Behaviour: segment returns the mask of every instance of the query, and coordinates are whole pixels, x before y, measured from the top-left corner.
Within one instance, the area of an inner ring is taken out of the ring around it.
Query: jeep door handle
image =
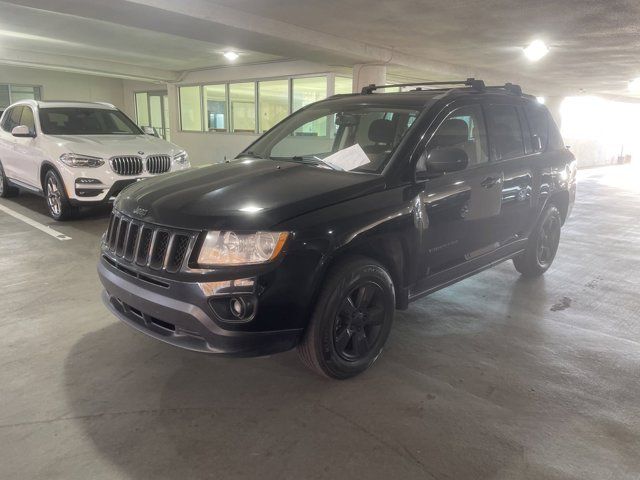
[[[501,177],[487,177],[481,182],[481,186],[488,189],[501,182]]]

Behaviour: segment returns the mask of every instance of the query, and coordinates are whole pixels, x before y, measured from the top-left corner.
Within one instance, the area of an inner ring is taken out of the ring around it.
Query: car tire
[[[525,277],[536,277],[545,273],[549,268],[553,262],[559,245],[562,221],[561,215],[559,210],[555,205],[551,204],[545,210],[536,226],[531,234],[526,248],[524,252],[513,259],[514,267]]]
[[[19,192],[19,189],[15,187],[9,185],[7,177],[6,178],[1,162],[0,165],[0,198],[7,198],[17,196]]]
[[[68,198],[64,184],[59,175],[53,170],[49,170],[45,176],[43,190],[48,211],[51,217],[58,221],[63,221],[72,218],[77,213],[77,208],[71,205]]]
[[[395,295],[393,282],[390,275],[382,265],[376,261],[365,257],[353,256],[346,259],[331,269],[321,289],[312,317],[297,351],[303,363],[312,370],[326,377],[337,379],[346,379],[361,373],[370,367],[380,355],[388,337],[393,320],[395,307]]]

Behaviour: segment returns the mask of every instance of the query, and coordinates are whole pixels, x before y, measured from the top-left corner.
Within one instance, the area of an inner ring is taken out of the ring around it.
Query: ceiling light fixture
[[[628,87],[629,91],[633,93],[640,93],[640,77],[638,77],[629,82]]]
[[[223,56],[227,59],[231,61],[234,61],[238,59],[239,57],[238,53],[237,53],[233,51],[227,51],[223,53]]]
[[[537,96],[539,97],[536,97],[537,102],[543,105],[545,104],[546,100],[546,98],[541,96]]]
[[[524,49],[524,53],[528,60],[535,62],[539,60],[548,54],[549,50],[545,43],[541,40],[535,40]]]

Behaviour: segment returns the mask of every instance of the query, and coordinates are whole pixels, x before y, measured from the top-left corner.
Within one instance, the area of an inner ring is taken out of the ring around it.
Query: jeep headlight
[[[174,161],[177,165],[188,166],[190,165],[189,159],[188,155],[186,151],[181,151],[176,154],[173,156]]]
[[[206,267],[236,265],[246,265],[266,263],[275,259],[279,256],[289,235],[287,232],[264,232],[260,231],[252,234],[239,233],[228,231],[211,231],[208,232],[200,250],[198,258],[198,265]]]
[[[102,158],[72,153],[64,153],[59,157],[60,161],[67,165],[71,167],[85,167],[94,168],[102,166],[105,162]]]

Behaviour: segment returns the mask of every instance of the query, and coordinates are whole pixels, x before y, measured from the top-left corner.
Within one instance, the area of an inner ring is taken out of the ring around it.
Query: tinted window
[[[33,112],[30,107],[23,107],[22,113],[20,121],[20,125],[28,126],[30,133],[35,133],[35,125]]]
[[[525,107],[526,116],[529,124],[533,141],[534,151],[543,151],[547,148],[549,137],[549,121],[548,114],[544,106],[531,104]]]
[[[455,109],[443,122],[438,128],[428,145],[428,150],[449,147],[455,147],[463,149],[467,153],[469,160],[469,165],[475,165],[484,163],[488,161],[487,137],[481,107],[476,105]]]
[[[492,140],[491,146],[493,154],[496,160],[500,160],[517,157],[524,155],[524,144],[522,131],[517,110],[515,106],[509,105],[490,105],[487,109],[489,128]]]
[[[4,118],[2,127],[5,131],[10,132],[12,131],[14,127],[20,125],[20,119],[22,112],[23,107],[19,106],[8,110]]]
[[[107,135],[111,134],[128,135],[141,135],[139,128],[127,117],[121,112],[117,110],[94,108],[61,107],[63,108],[40,108],[39,115],[42,132],[46,134],[59,135]]]

